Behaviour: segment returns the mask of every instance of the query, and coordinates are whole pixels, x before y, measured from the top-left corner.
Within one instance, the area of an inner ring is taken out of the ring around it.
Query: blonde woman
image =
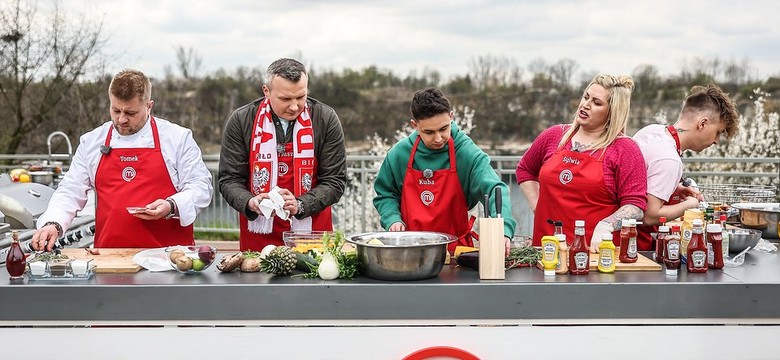
[[[615,231],[619,219],[631,218],[641,220],[646,206],[647,177],[642,154],[634,141],[624,134],[630,108],[630,98],[634,85],[632,77],[598,74],[586,87],[571,123],[552,126],[540,134],[518,164],[516,171],[517,181],[535,213],[533,243],[538,246],[543,235],[552,235],[554,231],[553,225],[548,223],[548,219],[562,221],[568,243],[573,241],[574,220],[579,219],[586,220],[586,236],[592,251],[596,251],[603,235]]]

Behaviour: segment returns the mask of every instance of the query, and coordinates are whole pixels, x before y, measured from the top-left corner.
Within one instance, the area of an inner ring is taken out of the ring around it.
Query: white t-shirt
[[[170,196],[176,203],[179,213],[180,224],[185,227],[193,223],[198,213],[210,203],[213,192],[212,176],[202,159],[202,154],[192,135],[191,130],[155,116],[160,142],[161,152],[173,184],[177,193]],[[97,168],[101,158],[100,146],[104,144],[112,122],[108,121],[97,128],[81,136],[79,145],[71,161],[71,166],[53,194],[47,209],[39,218],[37,222],[38,228],[49,221],[58,222],[66,232],[77,212],[83,209],[87,202],[87,190],[94,189]],[[113,130],[110,144],[112,148],[154,148],[154,142],[150,120],[135,134],[124,136]]]
[[[668,201],[675,190],[681,178],[683,170],[682,162],[677,151],[675,140],[666,130],[666,125],[654,124],[645,127],[636,132],[633,138],[639,147],[645,160],[648,178],[647,193],[664,201]]]

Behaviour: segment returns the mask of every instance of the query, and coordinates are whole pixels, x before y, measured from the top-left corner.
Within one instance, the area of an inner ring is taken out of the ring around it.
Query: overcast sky
[[[698,58],[734,61],[749,60],[754,78],[780,74],[780,0],[733,1],[637,0],[526,0],[436,1],[432,0],[332,1],[238,0],[213,1],[135,0],[91,0],[86,2],[66,1],[65,7],[80,6],[93,17],[104,16],[109,52],[119,55],[112,72],[128,67],[137,68],[153,76],[162,76],[166,65],[174,65],[176,47],[192,48],[203,58],[202,74],[221,68],[231,71],[239,66],[264,67],[277,58],[302,55],[305,63],[321,69],[360,69],[374,64],[404,77],[412,70],[420,72],[426,67],[440,71],[445,78],[467,74],[469,61],[482,55],[507,56],[523,67],[538,56],[551,63],[563,58],[574,59],[579,66],[574,75],[586,72],[629,73],[640,64],[653,64],[665,75],[678,73],[685,63]]]

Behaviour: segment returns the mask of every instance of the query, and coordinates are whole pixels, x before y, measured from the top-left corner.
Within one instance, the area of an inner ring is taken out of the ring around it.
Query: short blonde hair
[[[602,149],[613,143],[616,138],[625,132],[627,126],[630,107],[630,100],[634,85],[633,79],[627,75],[614,76],[605,74],[599,74],[594,77],[583,92],[584,95],[593,84],[597,84],[610,91],[610,95],[608,99],[609,109],[605,130],[598,139],[588,146],[587,150],[597,150]],[[577,109],[571,126],[562,138],[559,147],[563,147],[580,127],[575,120],[580,109]]]
[[[128,101],[137,97],[143,102],[148,102],[151,98],[151,83],[148,77],[140,71],[132,69],[124,69],[115,75],[109,86],[109,94],[114,96],[119,99],[124,101]]]

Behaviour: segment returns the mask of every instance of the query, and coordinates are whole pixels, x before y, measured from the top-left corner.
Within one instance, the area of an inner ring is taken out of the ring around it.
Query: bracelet
[[[176,206],[175,202],[171,199],[170,198],[165,200],[169,203],[171,209],[168,215],[166,215],[164,219],[169,219],[173,218],[176,214]]]
[[[53,221],[49,221],[44,224],[43,227],[50,225],[54,225],[56,229],[58,234],[58,238],[63,236],[64,231],[63,230],[62,226],[58,223]]]

